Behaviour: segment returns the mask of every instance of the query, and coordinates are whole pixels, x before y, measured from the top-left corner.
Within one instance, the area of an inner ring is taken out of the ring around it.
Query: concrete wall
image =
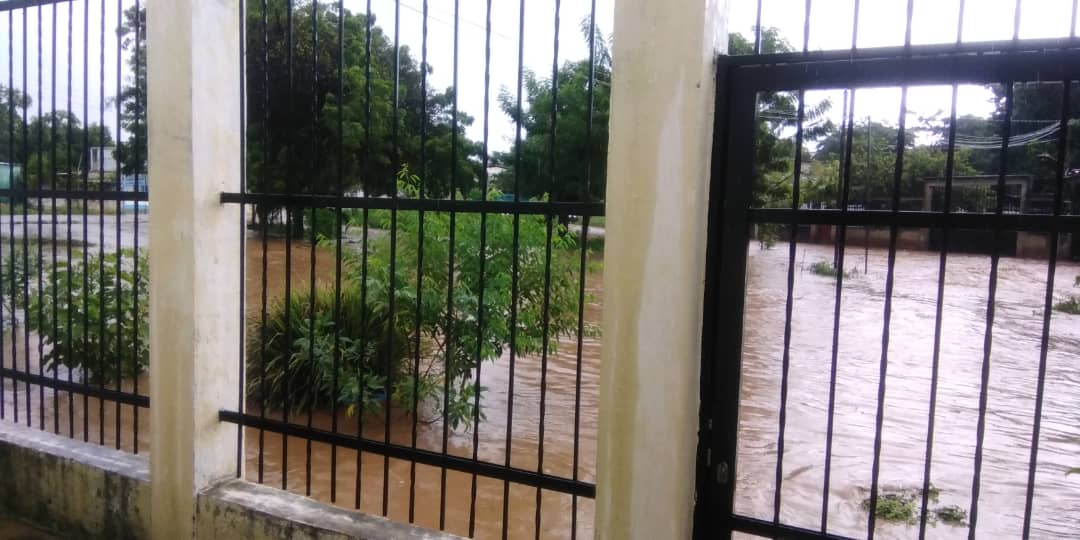
[[[151,537],[151,489],[148,458],[6,422],[0,423],[0,512],[55,532],[61,537],[84,540],[108,540],[143,539]],[[450,540],[457,537],[335,507],[301,496],[239,480],[228,480],[198,492],[193,537],[201,539],[275,539]],[[180,539],[185,532],[176,529],[166,536]]]
[[[66,537],[85,539],[133,539],[149,537],[149,465],[146,458],[0,421],[0,499],[0,511],[42,527],[62,532]]]

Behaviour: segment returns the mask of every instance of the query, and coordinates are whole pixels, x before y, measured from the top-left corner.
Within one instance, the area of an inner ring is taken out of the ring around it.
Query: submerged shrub
[[[253,320],[248,347],[249,393],[264,398],[272,408],[307,409],[337,403],[356,411],[380,406],[386,401],[410,411],[428,402],[455,427],[484,415],[474,407],[485,388],[476,383],[473,373],[479,362],[495,360],[513,345],[518,355],[555,353],[560,336],[576,336],[578,321],[578,237],[548,216],[404,211],[374,210],[365,215],[372,228],[393,231],[369,237],[367,256],[361,251],[343,251],[343,289],[341,299],[341,325],[334,349],[334,291],[318,289],[314,300],[305,292],[274,305],[265,325]],[[417,179],[404,172],[399,179],[399,187],[406,197],[417,197]],[[290,339],[285,339],[285,309],[289,309]],[[594,325],[584,324],[585,334],[596,334]],[[348,221],[357,224],[359,212],[351,212]],[[265,376],[259,363],[265,358]]]
[[[149,365],[149,319],[148,282],[149,270],[145,251],[136,258],[133,251],[124,249],[117,253],[88,255],[85,261],[78,257],[72,261],[59,261],[46,275],[41,294],[31,293],[26,322],[29,328],[37,333],[47,346],[43,360],[46,370],[61,366],[84,372],[90,382],[105,383],[138,375]]]

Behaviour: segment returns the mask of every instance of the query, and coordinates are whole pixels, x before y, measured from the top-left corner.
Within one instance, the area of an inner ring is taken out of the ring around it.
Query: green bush
[[[266,375],[253,378],[249,391],[263,383],[267,405],[277,409],[288,405],[297,410],[339,402],[352,411],[380,406],[388,397],[392,404],[411,410],[414,404],[433,402],[455,427],[483,416],[473,405],[484,388],[476,383],[473,372],[479,361],[493,361],[511,346],[511,334],[518,355],[554,353],[560,337],[577,335],[579,252],[577,238],[553,219],[542,216],[463,213],[430,212],[370,210],[369,226],[388,232],[371,236],[368,256],[351,250],[343,252],[342,325],[341,350],[334,354],[333,291],[317,291],[312,312],[310,295],[303,293],[291,299],[292,340],[287,344],[283,333],[284,303],[275,306],[264,327],[254,320],[248,351],[250,374],[263,336],[269,336]],[[404,171],[399,177],[399,189],[408,197],[418,196],[418,179]],[[480,251],[480,219],[486,219],[485,250]],[[338,359],[337,396],[333,396],[335,355]],[[511,325],[511,304],[516,302],[516,328]],[[350,212],[348,223],[359,223],[358,212]],[[387,397],[385,375],[390,374],[393,381]],[[514,291],[514,256],[519,264]],[[478,322],[483,292],[483,325]],[[585,325],[587,334],[596,334],[594,325]],[[450,263],[450,246],[454,247],[453,272]],[[366,287],[366,305],[360,301]],[[417,283],[423,284],[418,298]],[[489,201],[500,194],[491,192]],[[480,267],[484,264],[482,286]]]
[[[60,366],[85,371],[91,382],[105,383],[135,376],[144,370],[149,363],[148,292],[149,270],[145,254],[140,254],[137,261],[131,249],[118,252],[88,256],[86,261],[59,262],[47,274],[50,285],[42,287],[41,295],[31,293],[26,322],[32,331],[36,331],[47,346],[43,361],[47,370]]]
[[[17,327],[17,316],[19,312],[27,307],[27,298],[23,286],[28,282],[27,267],[22,264],[27,253],[22,244],[22,240],[16,240],[14,250],[10,249],[10,244],[6,241],[1,248],[6,252],[0,265],[0,295],[3,299],[7,328],[13,328]]]
[[[388,332],[388,312],[371,301],[364,310],[361,288],[347,281],[341,291],[338,320],[340,327],[336,337],[337,351],[335,355],[334,295],[332,290],[316,287],[313,312],[311,290],[293,292],[290,300],[280,299],[269,305],[265,327],[261,323],[261,314],[250,322],[247,347],[248,397],[277,410],[287,406],[295,412],[327,407],[334,401],[333,390],[338,389],[338,402],[348,407],[359,403],[366,411],[378,407],[383,399],[387,369],[396,376],[401,374],[403,353],[407,351],[407,331],[399,324],[393,333]],[[338,369],[336,381],[333,373],[336,360]],[[391,338],[394,346],[391,359]],[[394,383],[402,384],[399,376]]]
[[[905,493],[883,493],[877,500],[877,504],[875,510],[875,514],[878,518],[891,522],[914,523],[919,513],[916,507],[916,498]],[[862,506],[864,510],[869,511],[871,505],[869,497],[862,501]]]

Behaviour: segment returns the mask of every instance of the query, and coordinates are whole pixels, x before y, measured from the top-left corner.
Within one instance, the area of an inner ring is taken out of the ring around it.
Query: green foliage
[[[1070,296],[1062,301],[1055,304],[1054,309],[1061,312],[1074,315],[1080,315],[1080,296]],[[1074,286],[1080,288],[1080,276],[1077,276],[1075,280]]]
[[[920,508],[923,490],[917,488],[885,490],[878,497],[875,512],[876,517],[889,522],[914,525],[921,515]],[[967,512],[962,508],[955,505],[946,505],[929,509],[928,519],[933,523],[940,521],[950,525],[966,525]],[[937,503],[940,496],[940,490],[931,484],[926,492],[926,497],[929,503]],[[870,498],[866,497],[861,504],[863,510],[870,512]]]
[[[509,151],[496,157],[496,162],[506,169],[494,180],[503,191],[511,192],[519,185],[522,199],[550,195],[552,200],[567,201],[602,200],[604,196],[607,154],[610,92],[612,68],[608,41],[587,17],[579,26],[586,44],[593,48],[593,62],[591,66],[589,58],[566,62],[554,73],[548,72],[545,77],[526,69],[522,89],[524,106],[519,110],[517,103],[517,89],[503,88],[499,95],[500,107],[507,116],[522,127],[525,136]],[[552,104],[557,92],[558,108],[553,112]]]
[[[915,498],[906,494],[900,493],[884,493],[878,497],[875,514],[878,518],[886,521],[912,524],[915,523],[918,513]],[[862,503],[863,510],[869,511],[871,506],[870,502],[870,498],[865,498]]]
[[[826,276],[826,278],[836,278],[838,271],[832,261],[824,260],[814,261],[814,264],[810,265],[810,271],[816,274]],[[850,278],[850,276],[854,275],[854,272],[846,272],[842,274],[846,278]]]
[[[396,171],[403,165],[422,173],[427,197],[448,197],[451,184],[468,193],[479,175],[481,146],[464,135],[473,118],[456,110],[453,87],[439,92],[425,80],[434,68],[420,64],[407,46],[395,48],[393,39],[366,15],[323,2],[273,0],[247,3],[247,79],[249,187],[258,192],[283,192],[287,185],[296,193],[335,193],[360,188],[369,195],[393,194]],[[261,207],[255,209],[261,221],[276,209]],[[345,38],[341,52],[338,43],[339,24],[343,27]],[[293,213],[295,227],[303,223],[301,213]],[[289,72],[290,54],[293,66],[304,66]],[[288,23],[291,14],[292,35]]]
[[[16,241],[14,249],[7,249],[6,255],[0,265],[0,293],[4,306],[4,313],[7,318],[6,325],[10,328],[15,328],[18,321],[17,317],[18,313],[27,307],[27,297],[22,285],[28,281],[27,266],[23,264],[26,259],[26,249],[24,249],[22,241]],[[9,248],[9,244],[5,242],[1,249]]]
[[[334,348],[333,291],[318,290],[313,311],[308,293],[295,294],[286,309],[284,300],[274,305],[264,327],[254,320],[248,345],[250,393],[265,396],[270,407],[281,408],[287,401],[295,410],[325,406],[333,402],[368,411],[388,398],[393,405],[412,411],[414,404],[434,403],[440,414],[445,411],[453,427],[472,422],[476,395],[484,391],[472,374],[478,362],[498,359],[513,343],[519,356],[557,350],[559,337],[577,335],[578,237],[548,217],[464,213],[453,216],[445,212],[369,211],[369,225],[388,231],[371,237],[367,260],[361,252],[345,251],[338,352]],[[402,170],[399,188],[409,198],[418,195],[419,178]],[[285,337],[284,320],[287,308],[292,326],[289,341]],[[338,355],[337,393],[334,397],[334,355]],[[484,247],[481,251],[481,219],[485,220]],[[516,310],[516,327],[511,327],[511,310]],[[362,219],[354,213],[348,218],[351,224]],[[596,327],[587,324],[586,333],[596,334]],[[260,362],[266,362],[266,377],[262,376]],[[514,258],[518,263],[515,292]],[[386,374],[394,381],[386,388]],[[518,249],[513,248],[516,228]],[[551,272],[544,272],[550,258]],[[480,325],[481,293],[483,313]]]
[[[279,410],[288,406],[293,412],[329,407],[334,400],[334,388],[338,391],[337,402],[347,407],[359,404],[365,410],[372,410],[381,405],[386,372],[394,373],[396,385],[404,384],[400,377],[404,369],[400,352],[406,349],[407,329],[400,324],[390,333],[388,326],[388,313],[382,306],[369,302],[365,307],[360,286],[350,281],[343,285],[339,302],[338,331],[335,337],[334,290],[316,287],[313,307],[310,289],[294,293],[289,299],[279,299],[269,306],[265,326],[261,326],[261,316],[249,322],[247,350],[248,398]],[[412,403],[395,402],[396,405],[406,406]]]
[[[127,61],[130,77],[117,99],[121,113],[121,126],[126,135],[117,147],[117,158],[122,174],[128,175],[147,172],[148,155],[147,120],[147,104],[146,17],[146,10],[132,6],[124,10],[124,21],[118,31],[122,49],[127,53]]]
[[[1055,304],[1053,309],[1067,314],[1076,315],[1080,315],[1080,297],[1073,296],[1066,299]]]
[[[88,256],[85,263],[80,259],[72,263],[58,262],[48,273],[48,285],[42,287],[41,297],[35,294],[31,296],[27,313],[27,323],[31,330],[36,331],[47,346],[43,361],[47,370],[57,366],[85,370],[92,382],[106,383],[135,376],[146,368],[149,362],[148,293],[149,271],[146,256],[141,253],[137,261],[131,249],[122,252]]]
[[[966,525],[967,511],[957,505],[949,505],[933,509],[934,517],[938,520],[947,524],[961,526]]]

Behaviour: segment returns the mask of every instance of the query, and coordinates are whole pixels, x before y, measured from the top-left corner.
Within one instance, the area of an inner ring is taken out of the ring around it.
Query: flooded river
[[[1015,538],[1021,535],[1037,379],[1047,262],[1002,257],[999,268],[977,533],[980,538]],[[845,279],[840,321],[833,451],[829,506],[829,532],[865,538],[868,513],[860,506],[870,487],[887,262],[885,250],[870,250],[868,272],[863,275],[863,250],[848,248],[845,271],[859,273]],[[822,507],[835,280],[808,271],[813,262],[832,260],[832,246],[798,246],[793,309],[781,519],[788,523],[817,530]],[[970,507],[990,262],[989,256],[956,254],[948,256],[931,480],[941,497],[931,508],[948,505]],[[772,520],[775,479],[788,252],[786,244],[764,251],[755,243],[750,246],[743,364],[736,508],[739,513]],[[882,489],[921,490],[925,454],[938,273],[938,255],[932,252],[900,251],[896,262],[880,473]],[[1080,465],[1080,317],[1056,312],[1052,316],[1031,536],[1041,538],[1076,537],[1080,532],[1080,476],[1066,476],[1067,469]],[[1060,262],[1055,287],[1058,298],[1080,292],[1073,287],[1080,265]],[[881,538],[917,537],[917,527],[877,521]],[[938,523],[928,529],[928,537],[966,538],[967,528]]]
[[[1016,537],[1020,533],[1032,426],[1046,262],[1002,258],[997,298],[978,533],[983,538]],[[870,484],[886,266],[884,251],[871,250],[868,273],[862,273],[862,250],[848,252],[848,271],[859,271],[845,280],[839,342],[834,441],[829,505],[830,533],[864,537],[867,515],[861,505]],[[811,263],[831,258],[829,246],[799,246],[795,285],[781,517],[787,523],[816,529],[820,518],[828,395],[834,280],[809,272]],[[934,506],[970,504],[989,262],[987,256],[951,255],[947,273],[932,479],[941,496]],[[768,520],[772,517],[786,278],[787,249],[760,250],[756,243],[750,246],[736,511]],[[935,253],[904,251],[897,259],[880,480],[883,488],[912,489],[921,486],[925,447],[938,263]],[[1080,476],[1065,476],[1067,468],[1080,465],[1080,317],[1055,313],[1052,322],[1032,532],[1036,538],[1074,537],[1080,518]],[[383,457],[311,444],[310,496],[351,509],[358,504],[365,513],[382,513]],[[543,465],[546,473],[570,477],[574,470],[576,346],[571,339],[549,359]],[[81,439],[84,419],[90,441],[116,445],[116,406],[48,390],[40,403],[37,387],[31,386],[32,425],[39,426],[38,410],[43,408],[45,429],[58,428]],[[246,477],[258,481],[262,448],[262,482],[279,487],[284,469],[291,492],[308,493],[308,442],[250,429],[246,431]],[[511,466],[536,470],[539,446],[540,358],[526,357],[517,360],[513,389]],[[478,427],[478,459],[502,464],[506,452],[509,361],[505,356],[482,367],[485,421]],[[600,341],[589,338],[584,342],[577,469],[580,480],[594,482]],[[416,466],[414,522],[432,529],[439,526],[441,469]],[[498,538],[502,525],[503,483],[479,477],[476,500],[476,537]],[[447,473],[446,528],[452,533],[467,534],[472,476],[461,473]],[[543,492],[541,537],[565,538],[570,536],[572,498]],[[510,538],[533,537],[536,489],[510,486]],[[389,518],[408,521],[411,467],[407,461],[389,460]],[[259,313],[261,290],[262,242],[251,238],[247,253],[247,306],[249,317]],[[280,240],[268,242],[268,297],[283,295],[284,247]],[[419,418],[417,447],[441,451],[443,426],[427,410]],[[298,243],[293,250],[293,287],[303,290],[309,283],[311,246]],[[394,412],[389,429],[394,443],[411,445],[412,416]],[[471,459],[474,432],[450,430],[449,453]],[[124,405],[119,418],[120,447],[133,450],[134,410]],[[578,537],[592,537],[593,501],[578,499]],[[333,253],[318,249],[315,279],[329,285],[333,279]],[[1060,263],[1056,290],[1069,294],[1080,266]],[[916,527],[879,522],[878,534],[890,538],[913,538]],[[381,441],[386,427],[381,415],[364,416],[364,436]],[[139,453],[149,452],[149,411],[138,415]],[[931,537],[966,537],[966,528],[939,523],[928,530]],[[340,413],[336,429],[356,434],[359,420]],[[334,421],[326,410],[312,416],[312,425],[330,430]],[[13,388],[9,380],[5,385],[6,419],[12,420]],[[587,287],[599,298],[602,288],[599,274],[588,274]],[[37,372],[37,342],[30,336],[31,370]],[[25,422],[25,386],[19,386],[20,418]],[[600,305],[588,305],[587,318],[598,323]],[[26,360],[19,331],[19,367]]]

